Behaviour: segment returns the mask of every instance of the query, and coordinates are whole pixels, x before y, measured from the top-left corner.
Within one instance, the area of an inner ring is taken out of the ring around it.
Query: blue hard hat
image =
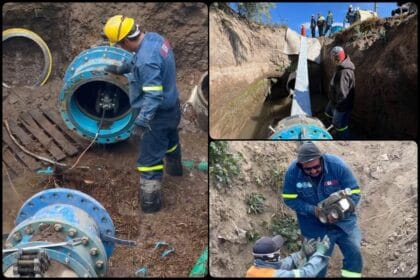
[[[259,257],[264,257],[262,256],[270,257],[274,257],[275,252],[276,253],[278,253],[284,242],[284,240],[281,235],[277,235],[272,238],[268,237],[263,237],[257,240],[253,248],[253,255]]]

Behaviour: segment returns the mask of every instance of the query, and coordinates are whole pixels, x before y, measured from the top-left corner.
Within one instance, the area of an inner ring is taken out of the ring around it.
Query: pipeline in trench
[[[288,88],[294,88],[296,73],[294,72],[285,72],[278,76],[273,76],[265,78],[265,82],[267,90],[264,95],[265,99],[260,103],[255,111],[251,113],[239,135],[239,138],[248,139],[267,139],[272,133],[268,126],[275,127],[279,121],[290,116],[292,100],[292,97],[289,95]],[[314,63],[308,62],[311,98],[311,105],[313,116],[322,119],[324,118],[323,113],[328,100],[326,92],[322,86],[321,67]]]

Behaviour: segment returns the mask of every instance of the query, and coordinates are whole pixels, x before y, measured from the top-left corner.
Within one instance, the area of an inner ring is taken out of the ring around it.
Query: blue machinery
[[[122,49],[108,46],[99,46],[84,51],[75,58],[65,72],[64,83],[59,96],[60,106],[60,113],[65,123],[70,129],[75,131],[83,137],[92,140],[98,132],[98,136],[95,141],[102,144],[119,142],[129,137],[134,126],[135,115],[130,108],[128,84],[128,76],[121,76],[108,73],[103,70],[106,65],[118,65],[131,60],[132,54]]]
[[[291,116],[280,121],[273,130],[274,133],[270,136],[270,139],[332,139],[332,137],[324,126],[321,121],[316,118],[312,117],[309,89],[309,85],[307,61],[307,48],[306,37],[301,36],[300,49],[295,85],[294,89],[289,89],[293,97],[291,113]]]
[[[115,228],[110,216],[100,203],[93,198],[77,190],[62,188],[55,188],[42,191],[29,198],[20,209],[15,222],[16,226],[8,236],[6,242],[6,249],[3,249],[3,273],[7,276],[26,276],[39,277],[43,276],[58,277],[62,276],[73,277],[102,277],[106,275],[108,260],[113,252],[115,243],[135,246],[135,242],[115,239]]]

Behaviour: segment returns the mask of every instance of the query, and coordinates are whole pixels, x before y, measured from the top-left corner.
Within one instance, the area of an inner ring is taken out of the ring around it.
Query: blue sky
[[[374,10],[374,2],[283,2],[270,2],[275,4],[275,8],[271,9],[272,23],[279,23],[288,25],[288,27],[300,33],[300,27],[303,23],[307,29],[307,36],[310,35],[309,25],[311,16],[313,13],[316,17],[319,12],[321,14],[326,18],[328,11],[331,10],[334,16],[334,25],[342,25],[346,13],[350,4],[354,8],[358,7],[363,10]],[[392,10],[397,8],[397,2],[377,2],[377,12],[379,17],[390,17]],[[230,5],[235,9],[235,2]],[[318,37],[318,32],[315,33]]]

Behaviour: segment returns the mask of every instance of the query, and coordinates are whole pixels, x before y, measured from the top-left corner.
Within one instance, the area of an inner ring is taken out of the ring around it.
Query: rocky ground
[[[416,143],[408,141],[371,141],[365,142],[351,141],[316,142],[322,151],[340,156],[352,169],[360,184],[362,198],[357,209],[358,218],[362,233],[362,252],[364,260],[363,277],[413,277],[417,274],[418,260],[417,218],[418,214],[417,194],[418,152]],[[249,234],[272,235],[268,226],[271,218],[274,214],[295,217],[294,213],[287,207],[279,197],[282,189],[282,180],[279,176],[296,156],[297,142],[230,141],[229,145],[231,153],[240,155],[241,172],[228,189],[218,190],[215,186],[215,179],[210,177],[210,274],[216,277],[242,277],[252,263],[252,247],[254,242],[249,239]],[[260,193],[265,197],[263,213],[254,215],[247,213],[246,196],[253,192]],[[339,277],[343,258],[337,246],[329,264],[328,277]]]

